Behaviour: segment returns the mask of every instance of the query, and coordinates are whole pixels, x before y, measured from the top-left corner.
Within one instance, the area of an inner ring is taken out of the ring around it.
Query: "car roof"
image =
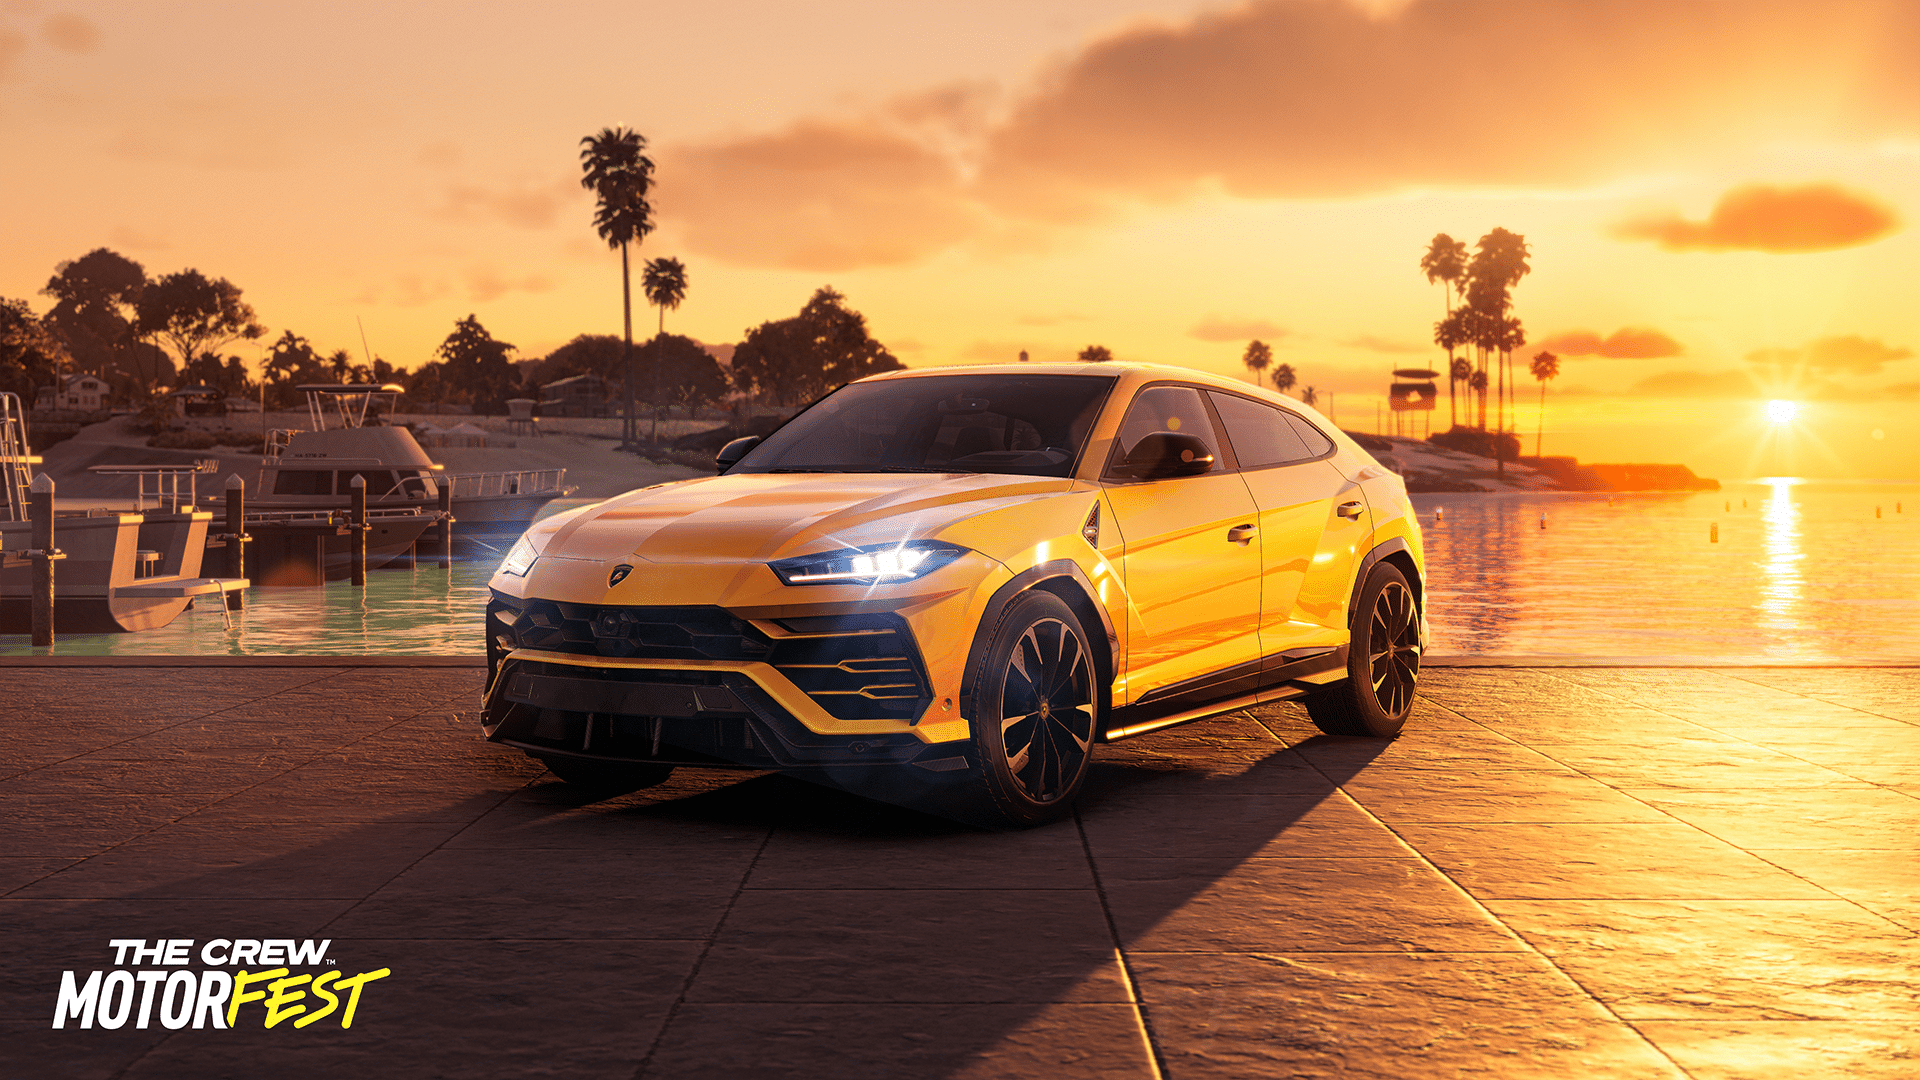
[[[1300,402],[1268,388],[1203,370],[1166,364],[1112,361],[1108,362],[1035,363],[1008,363],[901,369],[869,376],[865,381],[944,375],[1032,374],[1117,376],[1134,385],[1163,380],[1184,381],[1247,395],[1300,412],[1305,411]]]

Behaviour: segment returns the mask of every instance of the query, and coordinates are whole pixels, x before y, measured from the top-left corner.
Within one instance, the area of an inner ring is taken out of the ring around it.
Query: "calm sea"
[[[1729,484],[1720,492],[1670,494],[1416,495],[1426,537],[1435,655],[1511,656],[1670,657],[1792,661],[1920,660],[1920,483],[1845,484],[1779,481]],[[165,629],[137,634],[61,636],[53,655],[266,654],[394,655],[480,653],[485,588],[494,560],[463,561],[447,572],[435,568],[373,571],[364,594],[340,582],[321,588],[254,589],[229,630],[216,607],[202,603]],[[26,635],[0,635],[0,654],[32,654]]]

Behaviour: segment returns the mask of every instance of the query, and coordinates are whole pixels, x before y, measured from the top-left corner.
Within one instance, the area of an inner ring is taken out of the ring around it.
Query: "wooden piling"
[[[31,644],[36,647],[51,647],[54,643],[55,615],[55,584],[54,563],[65,557],[55,548],[54,480],[44,472],[36,476],[30,486],[30,510],[32,548],[28,553],[32,561]]]
[[[439,565],[441,569],[450,569],[453,546],[453,526],[455,521],[452,512],[454,478],[450,477],[436,477],[439,494],[439,509],[441,517],[441,552]]]
[[[351,582],[354,587],[364,588],[366,584],[366,539],[368,530],[366,481],[362,475],[356,474],[351,481],[350,538]]]
[[[245,480],[235,472],[226,479],[224,488],[226,520],[225,533],[220,537],[226,546],[226,576],[233,578],[247,577],[244,545],[252,539],[245,533]],[[243,589],[225,593],[227,608],[231,611],[243,611],[245,603]]]

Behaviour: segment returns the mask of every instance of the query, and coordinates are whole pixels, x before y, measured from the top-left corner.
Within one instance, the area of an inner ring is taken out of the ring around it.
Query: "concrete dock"
[[[479,667],[312,661],[215,667],[134,661],[0,666],[0,1077],[423,1077],[1222,1078],[1910,1078],[1920,1074],[1920,669],[1430,667],[1409,729],[1394,742],[1325,737],[1292,705],[1264,708],[1105,747],[1075,819],[1022,834],[986,834],[771,774],[680,773],[668,785],[601,802],[583,799],[527,759],[478,738]],[[228,1030],[136,1024],[51,1027],[64,971],[202,971],[207,942],[327,940],[325,971],[389,974],[363,985],[352,1025],[277,1023],[253,1000]],[[116,956],[112,941],[193,940],[185,966]]]

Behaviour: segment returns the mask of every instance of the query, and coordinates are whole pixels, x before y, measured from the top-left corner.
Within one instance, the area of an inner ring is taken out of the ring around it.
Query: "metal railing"
[[[559,495],[564,488],[565,468],[555,469],[465,473],[442,473],[433,475],[436,482],[454,481],[454,495],[461,499],[489,496],[542,494]]]
[[[8,518],[11,522],[29,520],[29,491],[31,483],[31,464],[35,461],[29,445],[26,424],[26,412],[21,400],[14,392],[0,393],[0,468],[4,468]]]

